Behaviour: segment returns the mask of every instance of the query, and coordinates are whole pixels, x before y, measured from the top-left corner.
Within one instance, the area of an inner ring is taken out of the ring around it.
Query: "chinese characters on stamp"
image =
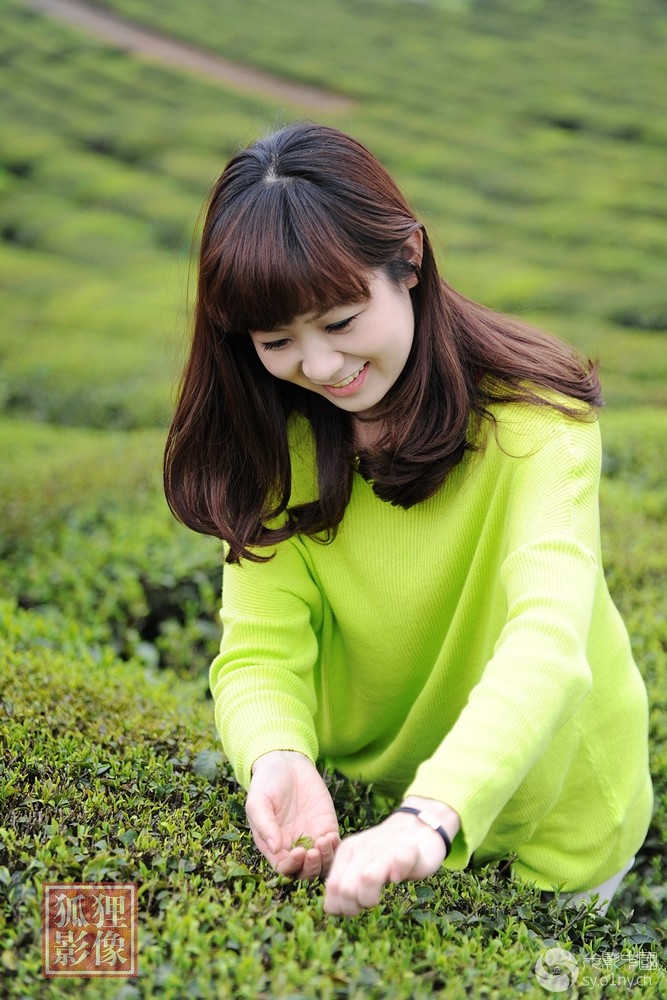
[[[43,885],[42,908],[42,944],[43,976],[48,977],[66,976],[73,977],[129,977],[138,975],[138,958],[137,887],[135,883],[47,883]]]

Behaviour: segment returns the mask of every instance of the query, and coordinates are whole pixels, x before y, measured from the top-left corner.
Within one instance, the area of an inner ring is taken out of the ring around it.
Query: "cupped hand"
[[[324,908],[327,913],[353,917],[366,908],[376,906],[380,901],[383,888],[386,884],[426,878],[438,870],[446,855],[446,847],[441,835],[414,816],[404,813],[394,813],[377,826],[345,838],[337,850],[334,862],[326,882]]]
[[[339,827],[331,796],[315,765],[305,755],[292,751],[275,751],[262,756],[255,763],[246,803],[246,813],[256,846],[278,873],[308,880],[328,873],[340,842]]]

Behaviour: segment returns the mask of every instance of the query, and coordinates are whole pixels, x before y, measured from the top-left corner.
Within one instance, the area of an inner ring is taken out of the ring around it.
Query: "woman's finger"
[[[322,838],[319,838],[315,845],[319,852],[321,857],[321,874],[325,875],[328,874],[334,859],[336,849],[340,842],[338,835],[328,835]]]
[[[406,843],[399,846],[392,857],[386,881],[389,882],[399,882],[413,877],[414,872],[418,861],[420,857],[420,852],[418,846],[413,843]]]
[[[279,826],[276,822],[267,818],[263,820],[252,819],[248,818],[250,827],[255,843],[260,851],[266,856],[267,851],[274,856],[280,852],[282,844],[282,838]]]
[[[302,847],[298,847],[284,853],[274,865],[275,870],[280,874],[292,877],[299,877],[304,865],[306,854],[306,850]]]
[[[356,886],[356,898],[361,908],[366,908],[375,906],[379,904],[384,886],[389,880],[386,872],[384,866],[369,866],[359,875]]]
[[[303,863],[301,877],[303,879],[312,879],[317,877],[322,873],[323,861],[320,849],[314,848],[307,851]]]
[[[261,793],[252,794],[252,791],[248,797],[246,804],[246,815],[257,846],[266,856],[266,850],[275,856],[279,853],[283,844],[283,839],[281,829],[276,819],[274,805],[268,797]]]

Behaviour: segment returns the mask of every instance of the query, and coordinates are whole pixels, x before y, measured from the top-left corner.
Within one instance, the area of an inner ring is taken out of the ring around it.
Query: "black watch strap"
[[[427,810],[420,809],[408,806],[402,806],[393,811],[398,812],[404,812],[414,814],[423,822],[429,826],[441,836],[445,843],[447,852],[446,856],[450,854],[451,850],[451,841],[443,826],[439,824],[438,819],[431,813]]]

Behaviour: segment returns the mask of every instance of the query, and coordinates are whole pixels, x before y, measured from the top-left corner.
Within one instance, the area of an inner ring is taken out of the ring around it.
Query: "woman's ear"
[[[412,288],[419,283],[419,270],[421,266],[423,251],[423,234],[421,228],[409,236],[401,248],[401,256],[414,266],[414,270],[407,279],[406,283],[408,288]]]

